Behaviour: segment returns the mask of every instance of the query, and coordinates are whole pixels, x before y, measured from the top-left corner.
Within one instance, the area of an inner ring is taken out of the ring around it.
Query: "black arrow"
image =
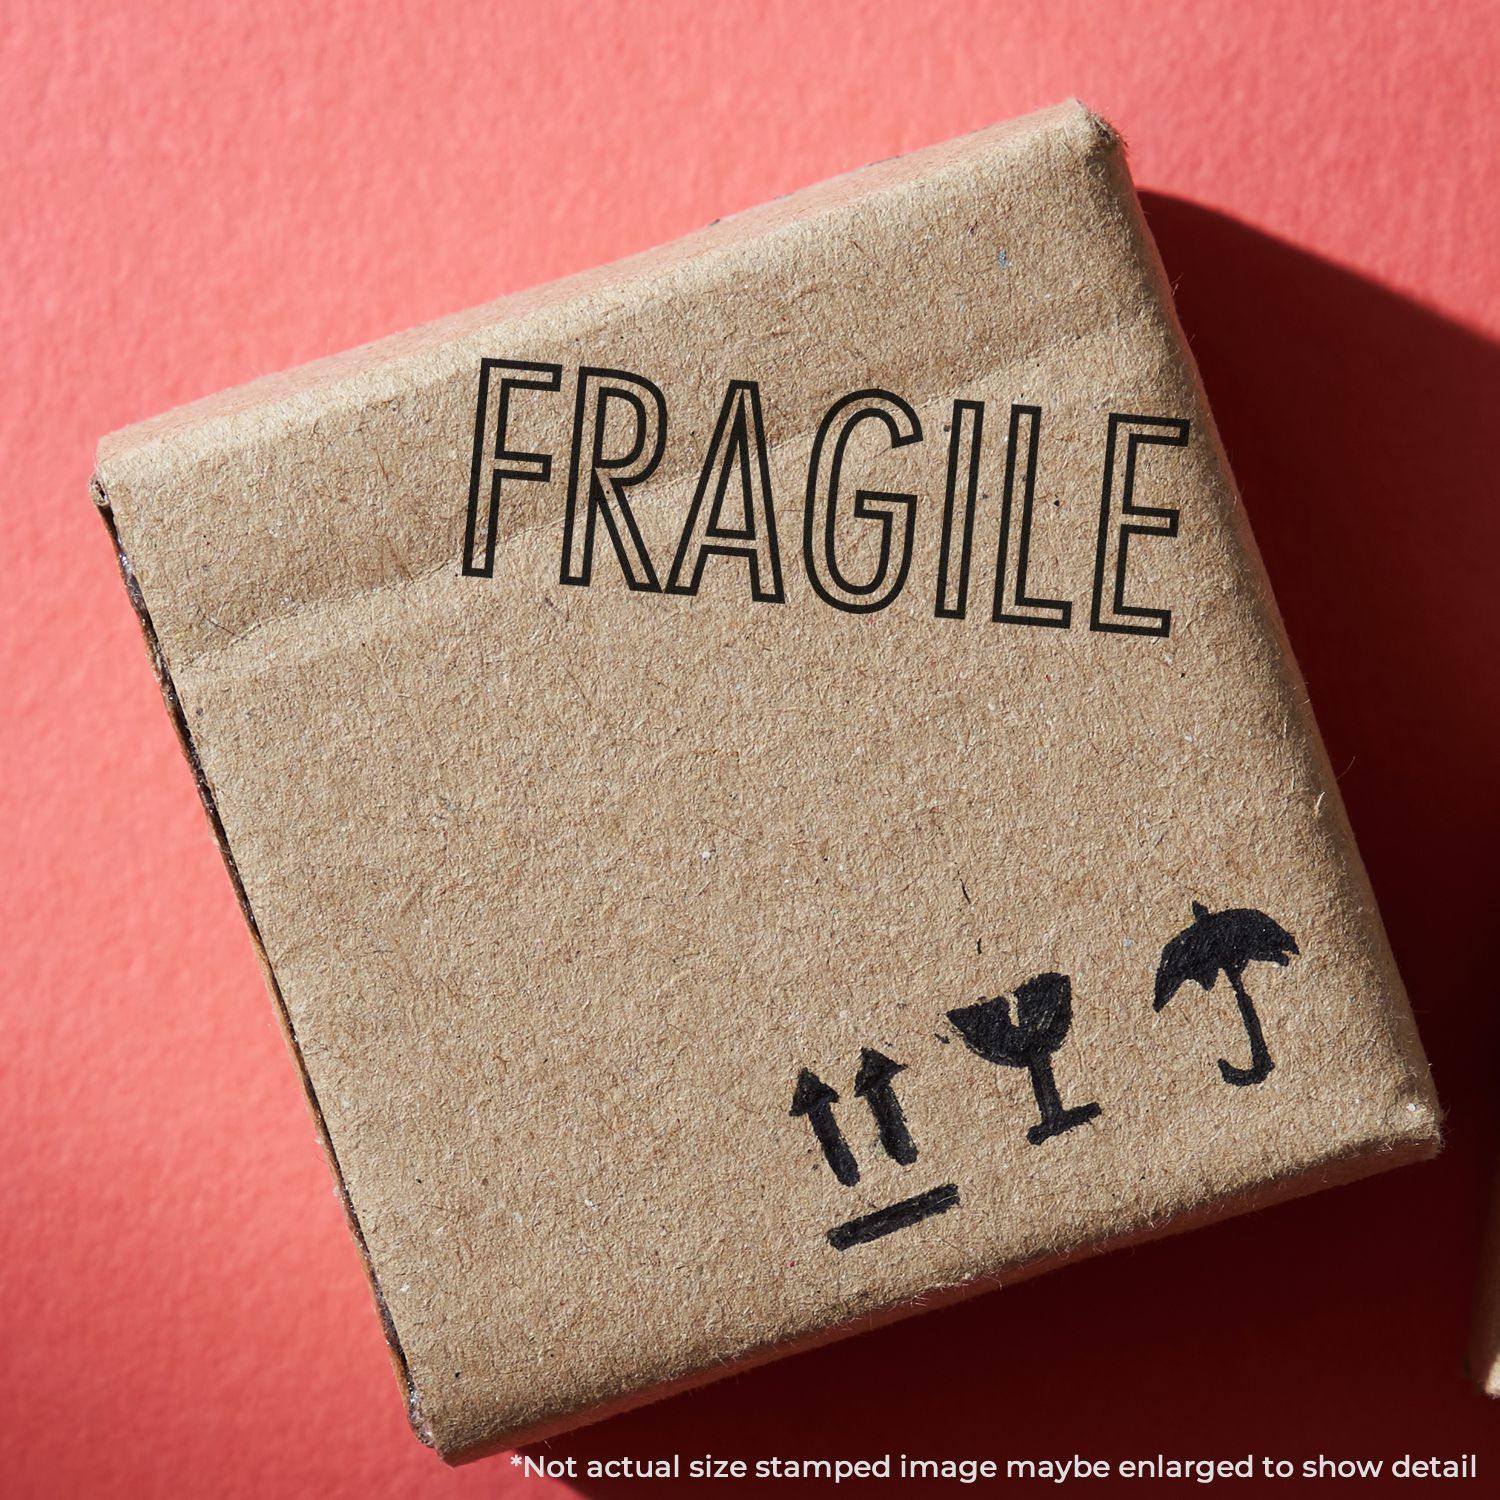
[[[895,1095],[891,1080],[906,1067],[872,1048],[864,1048],[854,1086],[855,1095],[865,1098],[874,1117],[882,1146],[890,1157],[902,1165],[909,1165],[916,1161],[918,1153],[905,1121],[901,1106]]]
[[[858,1167],[834,1119],[832,1107],[841,1097],[814,1073],[805,1068],[799,1074],[790,1111],[791,1117],[806,1116],[828,1164],[838,1181],[847,1187],[857,1184],[860,1176]]]

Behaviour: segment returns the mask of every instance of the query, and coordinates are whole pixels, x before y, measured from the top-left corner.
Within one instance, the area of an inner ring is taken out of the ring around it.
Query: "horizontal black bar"
[[[916,1224],[929,1217],[946,1212],[959,1203],[959,1191],[956,1185],[950,1183],[893,1204],[867,1215],[848,1221],[829,1230],[827,1236],[830,1244],[838,1251],[843,1251],[856,1245],[866,1243],[903,1228]]]

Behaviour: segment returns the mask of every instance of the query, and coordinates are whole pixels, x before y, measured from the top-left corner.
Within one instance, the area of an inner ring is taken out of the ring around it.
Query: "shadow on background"
[[[1312,697],[1450,1116],[1446,1154],[1430,1163],[1145,1248],[1116,1253],[1009,1290],[736,1377],[528,1450],[557,1456],[761,1456],[1092,1457],[1385,1456],[1474,1451],[1500,1462],[1500,1411],[1466,1386],[1462,1362],[1500,1078],[1496,982],[1496,841],[1500,512],[1492,495],[1500,376],[1497,346],[1380,287],[1223,216],[1169,197],[1146,195],[1146,208]],[[628,1493],[630,1484],[577,1480],[590,1494]]]

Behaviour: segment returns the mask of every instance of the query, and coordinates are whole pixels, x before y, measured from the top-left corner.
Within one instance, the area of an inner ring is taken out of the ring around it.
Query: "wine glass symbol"
[[[1052,1057],[1065,1041],[1072,1022],[1072,994],[1070,978],[1058,973],[1044,973],[1027,980],[1015,989],[1015,1016],[1012,1020],[1009,1002],[1004,995],[946,1013],[969,1049],[992,1064],[1028,1069],[1041,1119],[1027,1130],[1027,1140],[1036,1146],[1101,1114],[1101,1106],[1096,1102],[1065,1108],[1054,1077]]]

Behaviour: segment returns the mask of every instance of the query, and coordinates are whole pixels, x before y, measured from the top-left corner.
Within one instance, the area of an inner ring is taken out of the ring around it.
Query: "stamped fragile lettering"
[[[570,447],[566,455],[525,451],[509,446],[510,414],[516,399],[561,399],[562,365],[487,357],[480,366],[463,563],[465,576],[493,577],[503,489],[508,484],[550,484],[558,461],[567,462],[566,502],[560,521],[560,584],[585,587],[593,583],[600,524],[631,591],[695,596],[711,558],[727,558],[744,565],[750,600],[770,604],[786,602],[783,560],[761,388],[755,380],[728,380],[674,555],[667,567],[650,555],[630,494],[656,474],[668,446],[669,412],[660,386],[638,372],[587,366],[577,371]],[[883,610],[909,586],[918,505],[933,497],[863,488],[844,463],[851,436],[864,423],[882,425],[894,450],[928,440],[916,409],[894,391],[872,388],[843,395],[820,416],[808,459],[800,541],[807,581],[818,598],[835,609],[863,615]],[[1185,418],[1108,412],[1099,429],[1100,502],[1088,622],[1093,631],[1155,638],[1171,634],[1171,607],[1129,601],[1129,544],[1134,537],[1177,537],[1179,511],[1140,503],[1136,496],[1139,450],[1147,445],[1183,448],[1191,427]],[[991,620],[1002,624],[1070,629],[1075,601],[1032,593],[1029,576],[1042,412],[1036,405],[1010,406]],[[987,404],[961,398],[950,405],[939,560],[930,588],[935,618],[967,618]],[[872,529],[879,545],[875,566],[864,576],[851,576],[847,552],[855,528]],[[738,491],[733,507],[742,524],[726,522],[730,494]],[[624,422],[611,418],[611,406],[623,409]],[[607,428],[626,435],[610,443]]]

